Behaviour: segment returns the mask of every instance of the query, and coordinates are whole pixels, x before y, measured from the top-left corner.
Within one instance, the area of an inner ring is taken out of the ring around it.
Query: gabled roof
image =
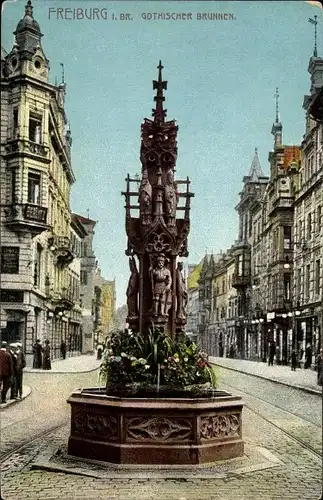
[[[187,285],[188,289],[192,289],[198,287],[198,281],[200,277],[204,261],[204,257],[201,262],[197,265],[195,267],[191,272],[188,277],[187,280]]]

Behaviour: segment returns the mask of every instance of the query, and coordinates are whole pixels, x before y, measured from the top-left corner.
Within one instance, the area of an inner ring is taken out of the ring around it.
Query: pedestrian
[[[321,386],[323,385],[323,350],[321,349],[317,357],[317,384]]]
[[[291,369],[292,371],[296,371],[297,363],[297,353],[295,349],[293,349],[291,355]]]
[[[34,345],[33,348],[33,368],[36,369],[41,369],[42,367],[42,348],[39,338]]]
[[[305,354],[305,360],[304,369],[310,368],[312,363],[312,349],[310,343],[308,343],[306,347]]]
[[[103,349],[103,347],[100,343],[97,347],[97,358],[99,361],[102,357]]]
[[[64,340],[62,340],[60,348],[61,355],[64,360],[66,359],[66,348],[67,348],[66,344]]]
[[[21,399],[22,398],[23,386],[23,370],[26,366],[26,362],[24,354],[22,350],[22,345],[19,341],[16,344],[16,356],[17,360],[16,365],[16,396],[20,398]]]
[[[43,361],[42,368],[45,370],[51,370],[51,366],[50,349],[50,344],[49,340],[47,340],[45,341],[45,345],[43,348]]]
[[[16,399],[16,384],[17,368],[17,364],[16,347],[16,343],[11,343],[9,347],[9,353],[11,357],[13,366],[13,373],[10,380],[10,400]]]
[[[276,357],[276,364],[279,365],[281,364],[280,354],[280,350],[279,346],[277,346],[275,351]]]
[[[276,352],[274,341],[273,343],[269,343],[269,353],[268,366],[273,366],[273,362],[275,354],[275,350]]]
[[[0,372],[1,394],[1,405],[7,402],[6,398],[10,385],[11,379],[13,375],[13,365],[11,356],[7,350],[7,342],[3,342],[0,351]]]
[[[233,343],[231,343],[229,351],[229,356],[230,358],[234,358],[234,347]]]

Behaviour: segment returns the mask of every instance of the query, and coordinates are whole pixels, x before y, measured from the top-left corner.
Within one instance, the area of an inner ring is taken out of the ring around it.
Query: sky
[[[61,81],[61,62],[64,66],[67,87],[66,110],[72,133],[72,164],[76,178],[71,197],[72,210],[97,221],[94,242],[94,249],[104,277],[109,280],[116,278],[117,306],[126,303],[125,293],[129,276],[128,260],[125,254],[126,244],[124,199],[120,194],[125,188],[125,175],[140,174],[140,125],[145,117],[150,118],[154,106],[152,80],[157,78],[157,65],[161,58],[164,67],[163,79],[168,81],[165,105],[168,120],[175,119],[179,127],[176,178],[191,177],[191,189],[195,194],[191,206],[191,229],[188,242],[190,254],[186,262],[198,263],[207,251],[219,252],[230,247],[238,236],[238,216],[234,208],[239,200],[243,176],[247,175],[257,146],[262,169],[269,174],[268,153],[273,147],[272,125],[275,119],[275,88],[279,88],[279,107],[284,144],[300,144],[305,128],[303,97],[310,92],[310,77],[306,69],[314,47],[314,26],[307,20],[318,15],[318,55],[322,57],[322,10],[306,2],[284,1],[164,1],[44,0],[33,0],[33,13],[43,32],[42,47],[50,64],[50,82]],[[5,2],[2,17],[2,44],[8,52],[13,46],[15,27],[24,14],[25,0]],[[155,13],[192,13],[192,20],[147,20],[144,15]],[[197,20],[197,13],[232,13],[231,20]],[[74,9],[87,9],[87,19],[64,19],[74,16]],[[120,14],[127,14],[132,19],[120,20]],[[71,10],[58,13],[58,8]],[[97,16],[92,9],[100,9]]]

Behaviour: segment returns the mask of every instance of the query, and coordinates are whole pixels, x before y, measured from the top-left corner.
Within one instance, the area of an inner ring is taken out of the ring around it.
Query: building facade
[[[308,68],[311,78],[310,94],[304,97],[303,107],[306,115],[306,121],[305,132],[301,146],[302,158],[297,180],[295,185],[293,241],[294,245],[294,276],[293,287],[294,295],[293,302],[294,310],[298,311],[295,325],[298,349],[304,353],[307,344],[311,345],[313,354],[317,355],[321,347],[322,341],[323,267],[323,124],[322,100],[323,84],[323,59],[317,56],[315,49],[313,55],[310,59]]]
[[[15,43],[9,53],[2,51],[1,56],[1,225],[1,325],[2,337],[8,341],[21,340],[27,355],[27,363],[32,359],[32,346],[38,337],[43,342],[48,336],[52,339],[63,338],[61,332],[67,332],[70,318],[75,318],[73,311],[74,303],[69,296],[69,266],[74,258],[70,235],[71,222],[70,189],[75,180],[71,164],[71,134],[68,128],[64,104],[66,89],[64,81],[58,86],[50,84],[48,78],[49,63],[41,46],[42,35],[39,25],[33,17],[33,8],[28,1],[24,14],[15,31]],[[58,353],[56,339],[51,351],[54,358]],[[49,319],[53,325],[49,333]]]

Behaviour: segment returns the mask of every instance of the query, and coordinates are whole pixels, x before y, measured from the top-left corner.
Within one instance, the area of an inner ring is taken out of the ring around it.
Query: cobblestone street
[[[187,472],[173,470],[166,479],[153,473],[147,479],[147,473],[133,479],[128,472],[120,472],[120,478],[99,478],[83,475],[31,469],[35,459],[49,447],[65,448],[69,432],[69,408],[64,402],[73,388],[97,383],[97,372],[78,374],[51,374],[46,380],[37,378],[38,374],[26,374],[26,380],[33,390],[32,395],[19,405],[6,409],[2,436],[8,449],[17,445],[26,437],[26,428],[30,429],[27,436],[34,437],[38,426],[40,432],[65,422],[65,426],[35,441],[13,455],[2,464],[2,500],[53,500],[59,498],[84,499],[105,499],[131,500],[139,498],[143,500],[162,498],[166,500],[239,499],[245,500],[263,498],[267,500],[291,499],[319,500],[321,493],[321,401],[320,397],[267,381],[221,368],[217,368],[221,387],[242,396],[246,406],[243,412],[243,434],[247,451],[257,446],[270,452],[277,459],[275,464],[261,470],[250,470],[239,474],[233,472],[217,478],[217,466],[208,477],[198,478]],[[59,393],[56,389],[61,386]]]

